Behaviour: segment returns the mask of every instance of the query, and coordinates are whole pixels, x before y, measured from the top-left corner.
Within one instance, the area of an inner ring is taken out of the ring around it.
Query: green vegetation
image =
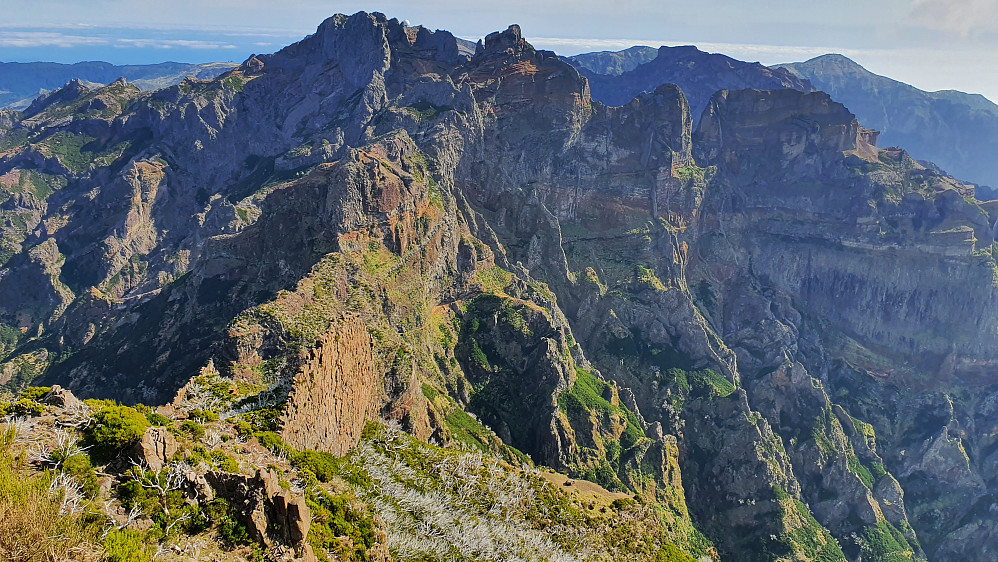
[[[697,371],[688,371],[674,367],[668,369],[658,377],[659,385],[668,385],[674,388],[673,399],[673,406],[678,409],[682,407],[685,401],[684,397],[709,399],[729,397],[736,389],[734,384],[712,369],[708,369]]]
[[[46,157],[55,157],[70,173],[79,174],[85,172],[93,165],[100,167],[110,165],[121,157],[131,147],[131,143],[127,141],[107,148],[103,150],[95,150],[93,146],[96,142],[96,138],[83,134],[77,134],[66,131],[58,131],[36,142],[32,146]],[[50,182],[45,183],[50,186]]]
[[[781,487],[777,486],[773,489],[775,498],[779,502],[781,509],[781,516],[787,531],[776,539],[790,551],[798,555],[795,559],[810,560],[820,562],[838,562],[846,559],[835,539],[814,518],[805,504],[789,495]]]
[[[697,562],[691,556],[676,546],[671,544],[666,544],[655,556],[655,562]]]
[[[41,404],[29,399],[24,398],[20,398],[10,408],[13,413],[26,416],[36,416],[41,415],[44,411],[44,405]]]
[[[56,158],[71,172],[79,173],[85,170],[89,165],[92,159],[90,154],[84,154],[83,147],[96,139],[94,137],[62,131],[58,131],[34,145],[44,154]]]
[[[334,495],[319,488],[313,488],[307,498],[307,503],[312,512],[313,520],[309,533],[308,541],[317,552],[331,552],[336,556],[336,560],[365,561],[370,559],[366,551],[376,543],[373,518],[346,495]]]
[[[705,183],[710,175],[712,175],[713,170],[706,168],[700,168],[693,164],[689,164],[685,166],[674,169],[674,176],[686,182],[693,181],[699,184]]]
[[[850,471],[857,475],[866,487],[872,489],[876,481],[870,469],[863,465],[851,450],[847,454],[848,467]]]
[[[615,391],[606,383],[598,379],[590,372],[581,368],[576,368],[576,380],[570,388],[558,395],[557,402],[560,410],[565,413],[569,420],[584,420],[594,416],[597,423],[603,427],[611,427],[618,422],[626,425],[619,438],[619,443],[611,440],[605,441],[606,462],[587,467],[580,467],[583,477],[598,483],[611,490],[626,490],[618,475],[621,471],[620,460],[624,453],[635,447],[646,437],[638,419],[631,411],[619,405]],[[598,459],[599,453],[594,451],[593,455]]]
[[[0,185],[0,203],[5,199],[3,192],[14,194],[29,194],[39,201],[45,200],[56,191],[65,187],[68,182],[64,177],[47,174],[32,170],[16,170],[16,182],[8,186]]]
[[[472,339],[471,341],[472,347],[470,359],[477,368],[483,371],[492,371],[492,367],[488,360],[487,356],[481,348],[476,340]]]
[[[50,493],[49,489],[55,476],[52,472],[39,473],[28,471],[23,453],[13,449],[17,433],[14,427],[0,424],[0,559],[25,562],[38,562],[69,559],[71,552],[84,552],[96,550],[93,544],[97,539],[99,527],[94,521],[76,512],[66,512],[63,508],[63,495]]]
[[[545,560],[580,557],[597,553],[626,552],[629,559],[690,562],[686,555],[700,556],[712,551],[709,543],[698,534],[672,531],[665,520],[673,515],[629,499],[614,502],[606,498],[598,510],[589,501],[549,482],[540,472],[530,469],[521,472],[479,452],[460,452],[422,443],[394,427],[369,424],[359,445],[343,459],[340,470],[350,484],[350,493],[333,495],[333,516],[341,518],[341,536],[350,536],[354,545],[365,544],[363,521],[368,517],[386,522],[384,542],[395,560],[435,560],[508,559],[514,557]],[[319,531],[315,539],[325,536]]]
[[[645,287],[653,290],[662,291],[667,290],[663,283],[659,280],[654,271],[641,265],[637,265],[635,268],[635,275],[636,281],[639,286]]]
[[[861,535],[860,545],[863,559],[875,560],[885,562],[906,562],[912,560],[915,553],[902,533],[888,522],[880,521],[874,526],[867,527]]]
[[[43,397],[51,391],[51,387],[29,387],[20,392],[19,398],[38,402]]]
[[[498,266],[494,266],[486,269],[476,271],[476,280],[484,291],[499,294],[503,294],[503,290],[512,282],[513,274]]]
[[[242,92],[245,86],[248,81],[242,75],[234,74],[227,77],[222,80],[222,86],[236,91],[237,92]]]
[[[316,477],[317,480],[323,482],[330,482],[337,473],[341,464],[340,459],[328,453],[306,450],[293,455],[292,464],[301,471],[307,470]]]
[[[199,441],[205,436],[205,430],[202,425],[190,419],[182,421],[179,429],[188,435],[192,440]]]
[[[94,415],[94,423],[88,427],[88,438],[95,451],[108,456],[112,455],[122,449],[139,441],[149,426],[146,417],[131,407],[117,406],[107,406],[97,411]]]
[[[1,358],[14,350],[19,342],[22,335],[20,331],[12,326],[0,322],[0,358]]]
[[[452,110],[447,106],[438,106],[427,101],[420,101],[405,107],[416,119],[418,121],[429,120],[441,113]]]
[[[149,551],[149,545],[144,544],[142,533],[133,530],[123,529],[115,529],[104,538],[103,543],[106,553],[106,562],[147,562],[153,559]]]

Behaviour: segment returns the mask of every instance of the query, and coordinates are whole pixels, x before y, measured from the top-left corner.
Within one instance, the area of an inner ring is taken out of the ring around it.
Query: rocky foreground
[[[665,85],[615,108],[592,101],[587,80],[553,53],[534,50],[515,27],[492,34],[468,57],[450,34],[363,13],[327,19],[315,34],[272,55],[255,56],[221,77],[145,93],[122,81],[94,90],[75,82],[18,112],[0,112],[0,352],[0,380],[13,391],[56,383],[82,397],[159,405],[132,410],[105,401],[86,406],[96,428],[111,411],[139,428],[109,445],[84,423],[75,432],[107,483],[84,493],[78,517],[106,501],[112,521],[87,527],[94,552],[112,552],[106,537],[128,532],[137,551],[197,559],[186,547],[209,542],[219,558],[253,555],[356,559],[521,559],[991,560],[998,546],[998,523],[991,508],[996,490],[998,271],[994,256],[998,205],[976,200],[974,189],[911,159],[903,149],[876,147],[877,136],[825,93],[788,90],[721,90],[710,96],[696,126],[683,90]],[[31,389],[5,407],[34,428],[62,415]],[[128,468],[152,432],[182,443],[159,467]],[[182,508],[196,520],[216,505],[232,526],[177,524]],[[57,477],[65,465],[38,461],[20,468]],[[16,443],[46,443],[45,432],[20,431]],[[170,479],[181,488],[156,487],[143,478]]]

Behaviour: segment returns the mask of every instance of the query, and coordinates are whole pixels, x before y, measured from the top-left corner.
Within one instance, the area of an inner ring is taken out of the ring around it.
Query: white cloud
[[[914,0],[910,8],[908,16],[911,22],[918,26],[933,30],[957,34],[964,37],[979,32],[994,32],[998,26],[998,0]]]
[[[237,48],[235,45],[217,42],[200,40],[187,40],[146,38],[138,39],[122,38],[114,40],[114,46],[121,48],[151,48],[162,49],[181,48],[202,50],[233,49]]]
[[[58,47],[67,48],[108,45],[109,41],[105,38],[100,37],[66,34],[55,32],[25,31],[0,31],[0,47],[13,48],[38,47]]]

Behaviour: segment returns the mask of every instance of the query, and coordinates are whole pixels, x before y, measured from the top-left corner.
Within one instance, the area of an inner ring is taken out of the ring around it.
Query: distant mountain
[[[778,65],[811,82],[817,88],[828,93],[851,110],[865,126],[881,131],[879,144],[883,146],[900,145],[917,158],[929,159],[951,174],[966,180],[998,187],[998,106],[983,96],[950,90],[927,92],[896,80],[875,74],[848,58],[838,54],[828,54],[804,62]],[[981,196],[998,195],[989,189],[979,189]]]
[[[805,91],[813,91],[811,83],[784,69],[771,69],[760,64],[740,61],[724,55],[707,53],[692,46],[668,47],[659,47],[655,58],[617,76],[593,72],[577,59],[583,59],[588,65],[592,59],[586,54],[568,60],[589,80],[592,98],[609,106],[623,106],[643,92],[652,92],[661,84],[674,84],[680,87],[689,102],[694,121],[698,121],[710,98],[717,91],[722,89],[735,90],[749,88],[764,90],[773,89],[795,89]]]
[[[237,65],[223,62],[199,64],[169,62],[147,65],[119,65],[98,61],[90,61],[71,64],[44,62],[21,63],[15,62],[0,62],[0,107],[24,109],[40,94],[60,88],[71,80],[77,79],[92,86],[108,84],[121,77],[143,90],[157,89],[177,84],[188,76],[204,79],[213,78]]]
[[[633,69],[656,58],[659,49],[645,46],[634,46],[621,51],[605,51],[586,53],[565,58],[572,64],[578,68],[584,68],[596,74],[611,75],[616,76]]]

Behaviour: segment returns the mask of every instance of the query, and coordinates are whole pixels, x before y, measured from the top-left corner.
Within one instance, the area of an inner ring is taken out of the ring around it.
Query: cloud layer
[[[916,0],[912,3],[909,13],[910,20],[917,25],[928,29],[950,33],[965,37],[982,32],[993,32],[998,31],[998,0]]]

